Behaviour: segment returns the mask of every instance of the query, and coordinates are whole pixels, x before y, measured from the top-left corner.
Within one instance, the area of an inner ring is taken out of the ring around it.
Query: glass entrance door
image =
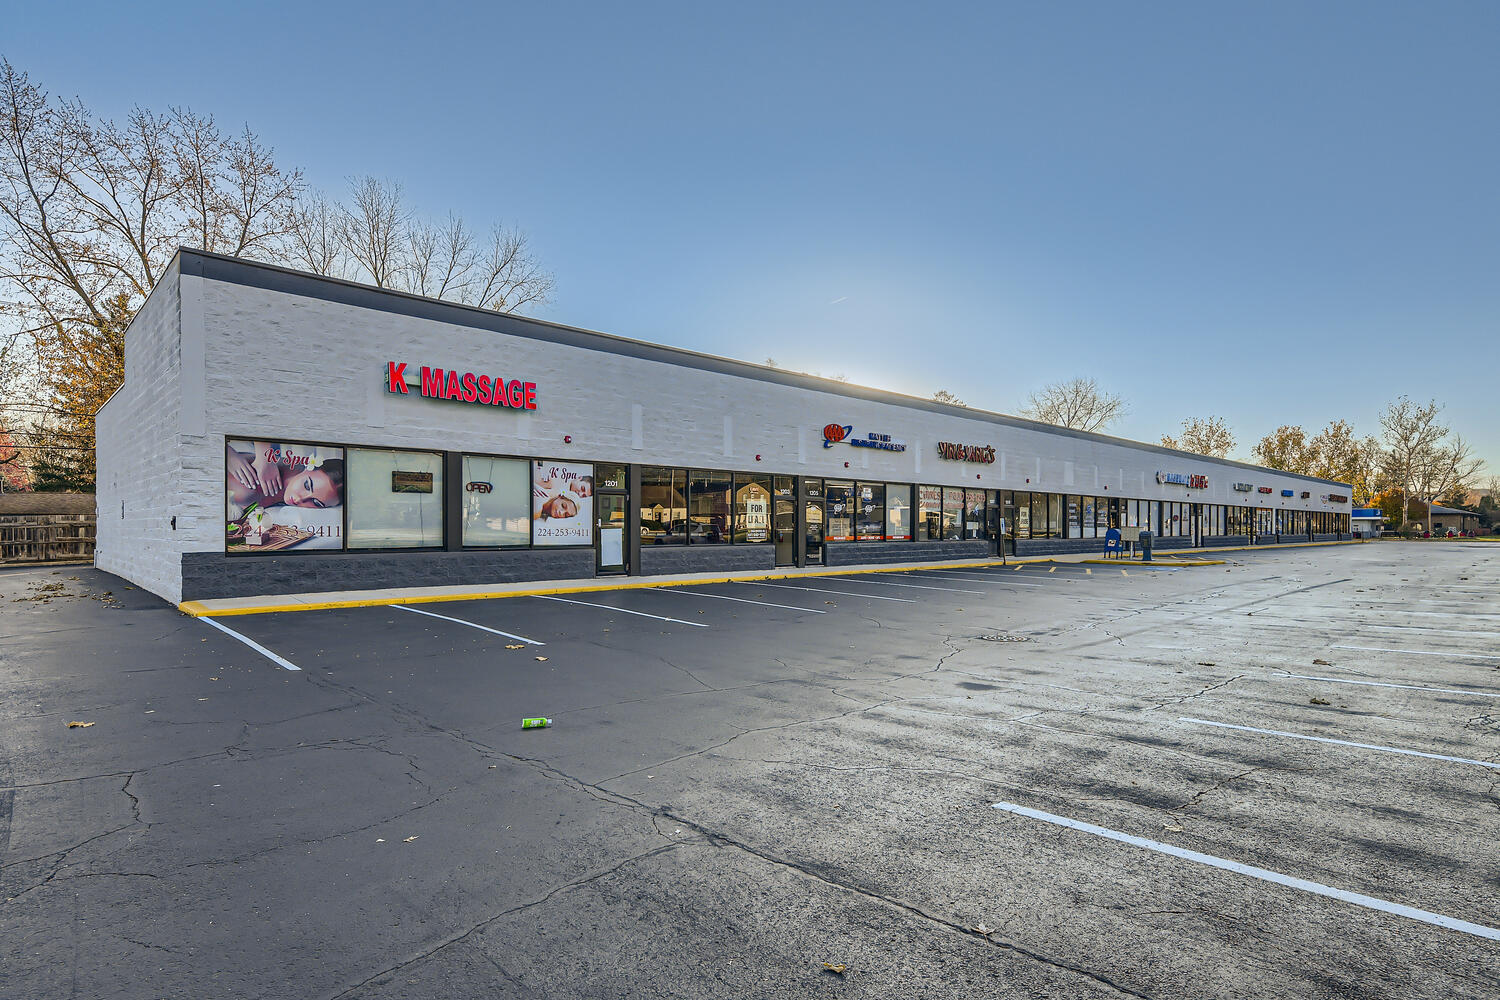
[[[626,499],[625,495],[597,493],[595,497],[598,518],[596,534],[596,569],[599,574],[616,574],[625,572],[625,535]]]
[[[772,527],[775,552],[775,563],[778,567],[795,565],[796,543],[796,503],[793,477],[788,476],[775,476],[773,483],[773,522]]]

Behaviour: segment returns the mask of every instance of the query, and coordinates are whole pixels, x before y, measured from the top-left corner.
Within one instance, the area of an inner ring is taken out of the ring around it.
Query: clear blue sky
[[[1132,411],[1114,432],[1152,441],[1192,414],[1227,417],[1246,457],[1254,440],[1283,422],[1316,430],[1339,416],[1372,433],[1381,407],[1399,393],[1446,402],[1446,416],[1500,470],[1500,239],[1500,4],[1478,3],[687,4],[178,4],[13,4],[0,31],[0,51],[46,86],[109,112],[182,104],[255,129],[315,184],[337,192],[355,172],[398,178],[421,209],[519,223],[559,282],[555,301],[537,314],[560,322],[756,361],[765,360],[925,396],[945,387],[973,404],[1012,413],[1045,382],[1088,375],[1127,398]]]

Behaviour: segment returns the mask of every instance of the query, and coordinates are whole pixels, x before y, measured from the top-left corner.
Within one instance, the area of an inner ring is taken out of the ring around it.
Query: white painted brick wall
[[[1064,493],[1070,463],[1077,489],[1092,488],[1096,475],[1104,492],[1138,498],[1347,512],[1349,505],[1325,505],[1317,498],[1333,487],[1195,457],[1175,457],[1104,439],[1079,438],[715,373],[189,276],[163,279],[182,290],[159,289],[127,336],[128,380],[100,420],[100,565],[176,601],[181,551],[222,552],[225,437],[461,450],[580,460],[602,460]],[[382,385],[386,361],[406,362],[414,386],[424,364],[536,382],[539,409],[527,412],[387,393]],[[904,454],[822,444],[821,429],[827,423],[852,424],[856,436],[884,432],[909,443]],[[939,440],[996,447],[994,465],[942,461],[935,450]],[[1210,489],[1195,490],[1155,484],[1157,470],[1208,475]],[[1237,480],[1275,488],[1271,497],[1233,492]],[[1282,489],[1311,490],[1312,500],[1282,500]],[[109,511],[126,500],[127,519],[110,527]],[[179,516],[179,531],[164,527],[173,512]],[[181,336],[173,324],[180,300]]]
[[[181,493],[180,400],[181,364],[180,287],[175,265],[161,280],[127,329],[125,382],[97,415],[97,541],[94,565],[174,602],[180,600],[182,535],[169,527],[175,500]]]

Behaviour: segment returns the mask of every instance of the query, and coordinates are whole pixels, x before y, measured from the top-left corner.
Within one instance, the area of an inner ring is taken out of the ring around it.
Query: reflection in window
[[[825,484],[827,525],[826,534],[826,541],[854,541],[854,487],[852,482],[847,481],[827,480]]]
[[[930,486],[919,486],[918,493],[917,536],[920,541],[941,539],[941,504],[942,492],[940,487]]]
[[[963,538],[968,539],[978,539],[984,537],[985,519],[985,491],[970,489],[965,491],[965,513]]]
[[[732,478],[728,472],[692,470],[689,480],[689,505],[688,528],[690,544],[708,544],[729,543],[730,531]]]
[[[859,541],[874,541],[883,539],[884,533],[885,488],[883,484],[862,483],[857,484],[856,495],[856,534]]]
[[[529,462],[523,459],[508,459],[464,454],[462,461],[462,544],[466,546],[525,546],[531,539],[530,516],[531,492]]]
[[[886,513],[885,536],[887,540],[903,541],[912,539],[911,511],[911,487],[904,484],[886,484]]]
[[[686,474],[684,470],[664,467],[646,466],[642,468],[640,486],[640,531],[642,544],[685,544],[687,533]]]
[[[965,494],[962,488],[944,488],[943,493],[942,524],[942,539],[947,540],[957,540],[963,537],[964,502]]]

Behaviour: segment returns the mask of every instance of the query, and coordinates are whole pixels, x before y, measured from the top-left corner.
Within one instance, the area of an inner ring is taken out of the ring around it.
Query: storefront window
[[[826,480],[825,485],[825,502],[827,522],[826,541],[851,541],[855,540],[854,525],[854,484],[848,481]]]
[[[886,502],[885,540],[903,541],[912,539],[911,510],[911,486],[903,484],[885,484]]]
[[[537,460],[532,463],[532,544],[539,546],[593,545],[594,517],[594,470],[592,464],[563,462],[554,460]]]
[[[466,546],[500,547],[529,545],[530,540],[530,490],[529,461],[522,459],[509,459],[464,455],[462,459],[462,544]]]
[[[1095,538],[1095,501],[1093,497],[1083,497],[1081,502],[1082,506],[1081,537],[1086,538]]]
[[[596,487],[601,490],[626,490],[626,466],[619,464],[596,464]]]
[[[351,449],[348,453],[348,548],[412,548],[441,546],[443,541],[443,473],[441,453]]]
[[[1026,539],[1032,537],[1031,520],[1031,495],[1027,493],[1015,493],[1014,497],[1015,511],[1014,536],[1018,539]]]
[[[340,549],[344,547],[345,456],[343,449],[324,445],[258,440],[226,440],[226,551],[233,554]]]
[[[689,478],[689,507],[688,524],[689,544],[713,544],[728,543],[730,538],[732,478],[728,472],[693,470]]]
[[[958,540],[962,538],[965,494],[961,488],[943,488],[942,526],[942,540]]]
[[[1066,495],[1067,537],[1072,538],[1081,538],[1080,509],[1080,497],[1073,495]]]
[[[643,545],[684,544],[687,536],[686,470],[663,467],[646,466],[641,469],[640,496],[640,532]]]
[[[985,537],[985,490],[965,490],[965,516],[964,539],[980,539]]]
[[[735,478],[735,531],[734,538],[736,542],[760,543],[770,541],[770,501],[771,476],[765,475],[737,474]]]
[[[882,540],[884,536],[885,488],[883,484],[862,483],[857,484],[856,495],[856,532],[858,540],[864,541]]]
[[[918,541],[937,540],[942,538],[941,525],[941,488],[933,486],[919,486],[918,491],[918,508],[917,525]]]
[[[1062,529],[1062,496],[1054,494],[1048,494],[1048,503],[1049,537],[1060,537]]]

